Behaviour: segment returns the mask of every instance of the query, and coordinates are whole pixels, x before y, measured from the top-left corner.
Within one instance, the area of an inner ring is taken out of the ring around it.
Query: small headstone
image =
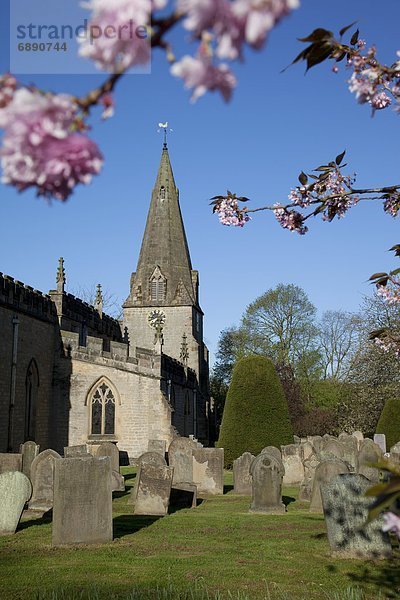
[[[386,438],[385,434],[375,434],[374,437],[373,441],[379,446],[384,454],[385,454],[387,450],[386,445]]]
[[[31,499],[29,503],[29,509],[46,512],[52,508],[54,495],[53,493],[54,471],[55,462],[62,457],[54,450],[48,449],[40,453],[33,461],[31,467],[31,479],[33,491]]]
[[[40,446],[33,441],[28,441],[22,444],[21,443],[20,451],[22,455],[22,472],[30,479],[31,467],[33,461],[39,453]]]
[[[54,499],[52,541],[53,546],[76,544],[106,543],[112,541],[112,503],[111,480],[111,462],[110,457],[95,458],[90,456],[88,457],[62,459],[55,461],[54,482]]]
[[[251,464],[255,457],[250,452],[246,452],[237,459],[233,461],[233,475],[234,491],[236,494],[247,495],[251,496],[252,492],[252,479],[250,473],[250,468]]]
[[[124,492],[125,490],[125,486],[124,477],[117,471],[112,470],[111,473],[111,485],[112,491]]]
[[[371,486],[370,481],[362,475],[352,473],[338,475],[329,483],[321,486],[321,492],[326,526],[329,543],[332,550],[341,557],[374,559],[392,556],[391,542],[387,533],[382,532],[383,515],[367,524],[368,511],[375,499],[365,497],[365,492]]]
[[[283,480],[283,485],[299,485],[304,478],[304,468],[302,460],[303,456],[301,444],[291,444],[289,445],[281,446],[282,460],[285,470],[285,474]]]
[[[358,469],[358,443],[355,437],[344,432],[339,435],[339,440],[343,450],[343,454],[342,459],[350,465],[351,471],[356,472]]]
[[[282,501],[282,482],[285,471],[282,462],[275,455],[263,452],[253,460],[251,465],[252,485],[252,500],[250,508],[250,512],[260,512],[268,514],[281,514],[285,513],[285,506]]]
[[[153,465],[145,463],[141,466],[134,509],[134,515],[146,515],[163,516],[167,514],[169,505],[173,474],[173,468],[169,467]]]
[[[310,502],[311,500],[315,471],[319,463],[320,462],[315,454],[311,454],[308,458],[303,461],[304,471],[304,478],[300,486],[299,493],[299,500]]]
[[[340,474],[347,474],[349,471],[347,464],[339,459],[332,458],[331,460],[324,460],[316,467],[315,472],[312,491],[310,507],[310,512],[323,513],[321,490],[321,485],[328,483],[330,483],[333,478]]]
[[[305,441],[301,443],[302,456],[303,460],[303,461],[308,459],[311,455],[315,453],[313,445],[309,442]]]
[[[331,454],[338,458],[343,460],[344,456],[344,449],[342,444],[337,440],[335,438],[329,437],[330,438],[326,438],[326,441],[323,448],[323,451]]]
[[[164,456],[156,452],[146,452],[139,457],[137,461],[137,468],[135,482],[128,497],[127,504],[134,504],[136,499],[141,467],[143,464],[159,466],[167,466]]]
[[[32,491],[32,487],[30,482],[26,475],[18,471],[11,471],[0,474],[0,536],[14,534],[22,514],[25,504],[30,498]]]
[[[317,454],[322,451],[323,447],[324,447],[325,443],[324,439],[320,436],[308,436],[307,439],[313,446],[315,453]]]
[[[84,456],[89,456],[89,455],[86,444],[82,445],[76,445],[72,446],[64,447],[64,457],[67,458],[78,458]]]
[[[375,468],[371,465],[375,464],[382,459],[383,455],[381,448],[370,439],[366,438],[361,442],[359,451],[358,460],[359,465],[358,469],[358,473],[363,475],[372,482],[379,483],[379,469]]]
[[[97,448],[94,455],[98,458],[105,456],[109,456],[111,460],[111,469],[119,472],[119,451],[117,445],[110,442],[102,442]]]
[[[161,454],[164,458],[166,451],[166,441],[164,440],[149,440],[148,443],[148,452],[155,452]]]
[[[22,472],[22,454],[18,453],[0,453],[0,474],[10,471],[18,471]]]
[[[197,486],[193,484],[187,483],[181,483],[179,484],[174,484],[171,489],[170,500],[170,506],[174,508],[180,509],[189,508],[195,508],[197,505]]]
[[[174,476],[173,483],[189,482],[193,482],[193,466],[192,451],[198,448],[196,441],[183,437],[176,437],[171,443],[168,450],[168,463],[170,467],[173,467],[174,471],[173,478]]]
[[[395,445],[390,448],[390,460],[396,463],[396,464],[400,464],[400,442],[397,442]]]
[[[216,495],[223,494],[223,478],[224,452],[223,448],[200,448],[192,450],[193,464],[193,482],[197,487],[197,492],[200,497],[203,495]]]

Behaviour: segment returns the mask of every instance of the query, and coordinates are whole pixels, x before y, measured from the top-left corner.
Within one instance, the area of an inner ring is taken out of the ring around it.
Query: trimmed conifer
[[[386,402],[379,419],[376,429],[376,433],[386,434],[386,444],[388,449],[400,441],[400,401],[398,397],[394,396],[390,396]]]

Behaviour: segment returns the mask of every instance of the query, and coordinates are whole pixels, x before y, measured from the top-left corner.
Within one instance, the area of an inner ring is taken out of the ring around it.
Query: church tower
[[[149,209],[146,226],[136,271],[131,277],[130,292],[124,306],[124,322],[131,344],[140,348],[153,348],[175,359],[196,372],[198,384],[199,400],[205,405],[208,401],[208,351],[203,341],[203,313],[199,304],[199,281],[198,272],[193,270],[179,203],[179,192],[174,180],[167,145],[164,141],[161,159]]]

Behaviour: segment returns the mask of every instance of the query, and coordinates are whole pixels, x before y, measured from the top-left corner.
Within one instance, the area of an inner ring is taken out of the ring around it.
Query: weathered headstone
[[[193,484],[187,483],[182,483],[178,484],[174,484],[171,489],[170,500],[170,506],[177,509],[191,508],[195,508],[197,505],[197,486]]]
[[[26,475],[18,471],[13,471],[0,474],[0,536],[14,534],[22,514],[25,504],[30,498],[32,491],[32,487],[30,482]]]
[[[168,465],[174,469],[173,480],[173,484],[184,482],[189,483],[193,482],[193,466],[192,451],[198,448],[197,443],[194,441],[184,437],[176,437],[171,443],[168,450]]]
[[[164,457],[166,452],[166,441],[164,440],[149,440],[148,443],[148,452],[156,452],[160,454]]]
[[[304,477],[304,468],[302,460],[303,456],[302,449],[300,444],[291,444],[289,445],[281,446],[282,461],[285,469],[285,474],[283,480],[283,485],[299,485],[302,481]]]
[[[396,464],[400,464],[400,442],[397,442],[395,445],[390,448],[390,460],[396,463]]]
[[[246,452],[237,459],[233,461],[233,474],[234,492],[238,494],[245,495],[252,495],[252,479],[250,473],[250,468],[251,464],[255,457],[250,452]]]
[[[323,449],[325,442],[322,436],[308,436],[307,439],[313,446],[315,453],[318,454]]]
[[[162,467],[163,466],[167,466],[165,459],[162,455],[156,452],[145,452],[138,458],[137,463],[137,468],[135,482],[128,497],[128,504],[134,504],[136,499],[139,479],[140,477],[140,472],[142,464],[153,465]]]
[[[282,461],[272,454],[266,452],[262,452],[253,460],[251,465],[252,485],[252,500],[250,508],[250,512],[260,512],[270,514],[280,514],[285,513],[285,506],[282,501],[282,481],[285,472]]]
[[[379,482],[379,470],[372,466],[382,459],[383,455],[381,448],[370,439],[366,438],[361,442],[359,451],[358,460],[359,466],[358,473],[363,475],[372,482]]]
[[[0,474],[10,471],[22,471],[22,454],[18,453],[0,453]]]
[[[31,467],[31,479],[33,491],[31,499],[29,503],[29,509],[45,512],[52,508],[54,495],[53,493],[54,471],[55,462],[61,458],[59,454],[53,450],[47,449],[40,453],[33,461]]]
[[[356,438],[344,432],[339,435],[339,440],[343,449],[343,455],[342,459],[346,462],[351,466],[351,471],[356,472],[358,469],[358,443]]]
[[[136,498],[134,508],[134,514],[139,515],[146,515],[163,516],[167,514],[169,505],[173,474],[173,468],[164,466],[153,465],[144,463],[141,467],[140,471]]]
[[[216,495],[223,494],[223,476],[224,454],[223,448],[199,448],[193,450],[192,454],[193,462],[193,482],[197,487],[198,496],[207,495]]]
[[[305,441],[301,443],[302,457],[303,461],[308,459],[311,455],[315,453],[313,445],[309,442]]]
[[[386,438],[385,434],[375,434],[374,437],[373,441],[379,446],[384,454],[385,454],[387,450],[386,443]]]
[[[323,452],[329,453],[342,460],[344,459],[344,448],[342,444],[336,439],[331,437],[327,438],[323,448]]]
[[[123,492],[125,491],[125,484],[124,477],[117,471],[112,470],[111,473],[111,482],[112,492],[116,491]]]
[[[391,557],[392,553],[390,540],[387,533],[382,532],[383,518],[382,516],[367,523],[368,511],[375,499],[364,496],[371,484],[369,480],[362,475],[352,473],[350,474],[341,474],[333,478],[331,482],[321,486],[321,494],[329,544],[334,552],[342,557],[378,559],[376,558]]]
[[[362,432],[357,430],[352,433],[352,436],[356,439],[358,447],[359,448],[361,442],[364,438],[364,436]]]
[[[311,500],[313,484],[316,469],[319,463],[320,462],[315,454],[311,454],[308,458],[303,461],[304,471],[304,478],[300,485],[299,496],[299,500],[310,502]]]
[[[90,456],[77,458],[62,459],[55,461],[54,482],[54,495],[52,540],[53,546],[76,544],[104,543],[112,541],[112,503],[111,480],[111,462],[110,457],[95,458]]]
[[[76,445],[72,446],[64,447],[64,457],[67,458],[78,458],[84,456],[90,456],[88,452],[86,444],[82,444],[84,445]]]
[[[32,461],[38,456],[40,447],[33,441],[28,441],[22,444],[21,443],[20,451],[22,455],[22,471],[29,479],[30,477]]]
[[[102,442],[97,448],[94,455],[98,458],[105,456],[109,456],[111,460],[111,469],[119,472],[119,451],[117,445],[110,442]]]
[[[340,474],[346,474],[349,472],[347,464],[339,459],[334,459],[328,460],[324,460],[316,467],[314,477],[310,507],[310,512],[323,513],[321,490],[321,485],[328,483],[335,477]]]
[[[271,454],[277,458],[277,459],[282,460],[282,454],[280,449],[274,446],[267,446],[261,450],[260,454],[264,453],[268,453]]]

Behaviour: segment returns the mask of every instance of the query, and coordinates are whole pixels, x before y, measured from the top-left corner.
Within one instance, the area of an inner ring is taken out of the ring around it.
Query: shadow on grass
[[[22,521],[18,524],[17,531],[21,531],[33,526],[38,526],[48,524],[52,522],[52,508],[46,512],[39,518],[35,516],[27,517],[27,520]]]
[[[136,474],[134,473],[129,473],[125,475],[123,475],[125,481],[128,480],[136,478]]]
[[[366,585],[376,587],[376,596],[378,597],[379,593],[386,598],[393,599],[398,599],[400,596],[400,571],[398,561],[393,560],[377,561],[374,565],[361,567],[354,573],[347,573],[347,575],[354,584],[358,584],[362,587]]]
[[[113,535],[114,539],[123,537],[137,532],[146,527],[150,526],[162,517],[158,516],[126,515],[120,515],[113,518]]]
[[[113,494],[113,499],[116,499],[124,497],[130,494],[132,489],[133,488],[129,487],[123,491],[115,491],[111,494]]]
[[[227,484],[223,486],[223,494],[226,494],[234,489],[234,486],[230,484]]]
[[[285,506],[287,506],[293,502],[297,501],[296,500],[296,498],[289,496],[282,496],[282,502],[283,502]]]

